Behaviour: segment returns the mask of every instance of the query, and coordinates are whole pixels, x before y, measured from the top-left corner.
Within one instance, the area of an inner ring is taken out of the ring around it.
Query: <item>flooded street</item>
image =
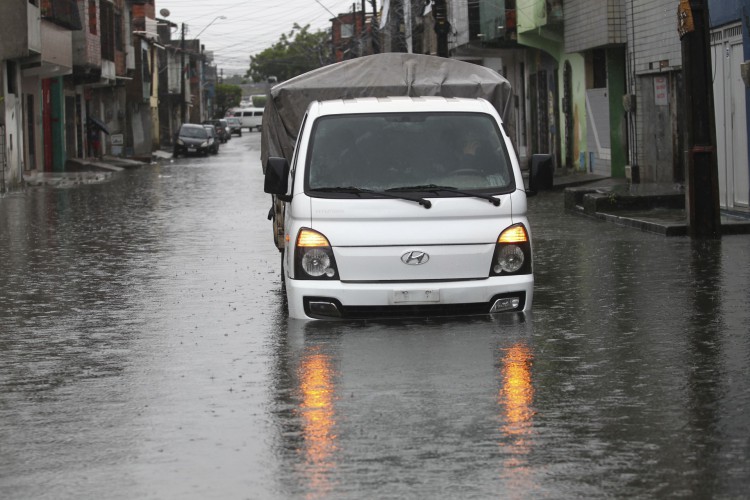
[[[0,199],[0,498],[219,498],[226,499],[325,498],[572,498],[631,497],[745,498],[750,483],[750,236],[725,236],[721,241],[695,242],[687,238],[668,238],[564,213],[562,192],[544,192],[529,200],[534,246],[536,286],[531,315],[364,323],[309,323],[287,320],[279,278],[279,256],[273,244],[260,164],[260,134],[246,133],[224,145],[217,157],[185,158],[120,173],[104,183],[65,188],[41,187]]]

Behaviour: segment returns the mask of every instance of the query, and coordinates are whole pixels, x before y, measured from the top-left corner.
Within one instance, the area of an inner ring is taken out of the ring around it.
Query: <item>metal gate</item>
[[[723,208],[748,207],[750,187],[748,180],[748,130],[745,93],[746,89],[740,73],[740,64],[744,61],[741,23],[715,30],[711,34],[711,45],[714,80],[713,88],[714,92],[717,147],[717,158],[719,178],[720,204]]]

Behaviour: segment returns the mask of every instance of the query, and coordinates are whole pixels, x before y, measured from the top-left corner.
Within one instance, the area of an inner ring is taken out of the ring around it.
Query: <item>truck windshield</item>
[[[498,126],[490,115],[478,113],[382,113],[384,114],[340,115],[322,117],[317,121],[312,133],[308,158],[306,190],[323,194],[338,192],[330,188],[345,187],[376,191],[431,191],[439,196],[456,196],[468,191],[491,193],[509,192],[515,189],[510,160]],[[437,186],[451,189],[434,190]]]

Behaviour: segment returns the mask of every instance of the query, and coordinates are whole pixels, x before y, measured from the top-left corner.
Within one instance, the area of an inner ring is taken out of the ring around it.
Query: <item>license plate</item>
[[[431,303],[440,302],[440,289],[430,289],[426,290],[394,290],[392,293],[392,300],[394,304],[403,303],[422,303],[426,302]]]
[[[196,147],[190,146],[188,147],[188,151],[195,151],[196,149]]]

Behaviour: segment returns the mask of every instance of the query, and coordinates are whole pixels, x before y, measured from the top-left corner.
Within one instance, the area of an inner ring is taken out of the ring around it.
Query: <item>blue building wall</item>
[[[743,27],[743,47],[746,60],[750,59],[750,0],[708,0],[711,29],[712,28],[739,21],[742,21]]]
[[[741,19],[743,10],[746,12],[750,11],[750,0],[708,0],[711,26],[715,27],[737,21]]]

